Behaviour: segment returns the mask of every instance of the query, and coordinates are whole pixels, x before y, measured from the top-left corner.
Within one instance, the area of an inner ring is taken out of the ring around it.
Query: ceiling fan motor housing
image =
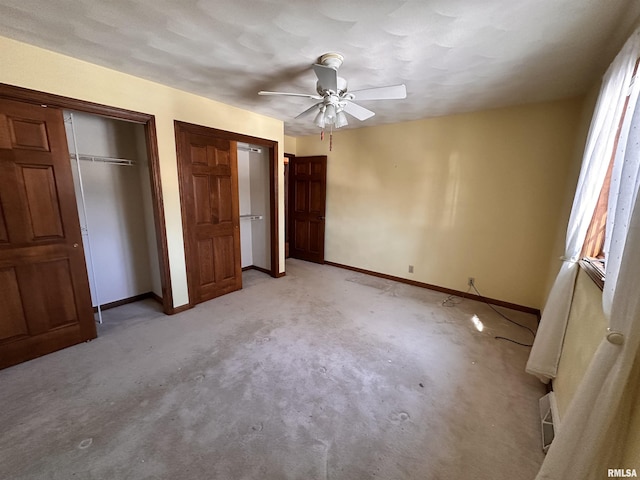
[[[342,95],[347,92],[348,85],[347,80],[342,77],[337,76],[337,87],[338,91],[336,92],[326,89],[320,84],[319,80],[316,85],[316,89],[319,95],[324,96],[328,94],[333,94]]]
[[[327,53],[318,58],[318,63],[325,66],[333,68],[336,70],[343,64],[344,58],[341,54],[333,52],[331,53]]]

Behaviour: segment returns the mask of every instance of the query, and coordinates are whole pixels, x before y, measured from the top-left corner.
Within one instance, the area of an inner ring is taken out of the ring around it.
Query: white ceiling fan
[[[324,130],[325,127],[338,128],[348,125],[346,113],[362,121],[372,117],[376,113],[353,102],[355,100],[383,100],[402,99],[406,98],[406,88],[404,84],[359,90],[348,92],[346,79],[338,76],[338,70],[344,59],[339,53],[328,53],[321,56],[317,63],[313,65],[313,69],[318,79],[316,86],[317,94],[313,95],[308,94],[262,91],[258,92],[259,95],[274,96],[291,96],[308,98],[319,101],[295,117],[296,119],[317,111],[314,121],[315,125]]]

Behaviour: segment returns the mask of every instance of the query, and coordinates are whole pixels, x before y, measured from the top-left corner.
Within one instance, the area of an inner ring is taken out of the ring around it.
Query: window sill
[[[587,274],[598,287],[602,291],[604,287],[605,276],[604,265],[602,261],[598,259],[594,258],[585,257],[578,262],[580,266]]]

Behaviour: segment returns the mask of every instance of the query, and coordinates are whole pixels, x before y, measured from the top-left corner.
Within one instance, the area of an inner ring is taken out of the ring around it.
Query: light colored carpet
[[[447,479],[528,480],[534,478],[542,459],[537,403],[546,390],[539,381],[523,372],[529,349],[492,338],[497,334],[528,342],[527,332],[506,322],[483,304],[467,300],[452,308],[440,305],[445,295],[328,266],[288,260],[286,277],[277,280],[255,271],[245,272],[243,289],[175,316],[164,316],[152,300],[108,310],[98,339],[0,372],[0,479],[259,479],[272,480]],[[535,326],[534,316],[506,310],[513,319]],[[485,325],[480,333],[470,320],[475,313]]]

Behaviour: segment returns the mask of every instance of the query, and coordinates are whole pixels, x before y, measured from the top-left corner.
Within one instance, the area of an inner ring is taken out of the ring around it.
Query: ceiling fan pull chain
[[[324,139],[324,130],[325,129],[321,130],[320,138],[322,142]]]
[[[329,151],[332,151],[332,134],[333,124],[331,124],[330,127],[330,138]]]

